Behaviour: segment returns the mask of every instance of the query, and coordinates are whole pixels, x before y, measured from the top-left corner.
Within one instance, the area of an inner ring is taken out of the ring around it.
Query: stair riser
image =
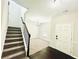
[[[21,29],[7,29],[7,31],[21,31]]]
[[[15,36],[5,36],[8,38],[20,37],[22,37],[22,35],[19,35]]]
[[[19,46],[23,45],[23,43],[17,43],[19,44],[14,44],[8,45],[4,45],[4,49],[7,49],[12,47]]]
[[[19,29],[21,28],[13,27],[8,27],[8,29]]]
[[[19,33],[21,33],[21,34],[16,34],[16,33],[9,34],[7,33],[7,36],[11,36],[11,35],[22,35],[22,33],[20,32]],[[18,32],[17,32],[18,33]]]
[[[21,32],[15,32],[11,33],[13,32],[9,32],[6,34],[21,34]]]
[[[17,29],[9,29],[6,31],[10,32],[8,31],[13,31],[17,32],[20,31],[21,33],[21,30]]]
[[[6,40],[13,40],[16,39],[14,40],[19,39],[24,39],[22,37],[18,37],[16,38],[6,38]]]
[[[8,31],[7,34],[19,34],[20,33],[21,35],[21,31]]]
[[[24,50],[24,47],[21,47],[21,48],[9,51],[5,52],[3,52],[2,58],[3,57],[16,53]]]
[[[14,42],[18,41],[22,41],[22,39],[13,39],[15,40],[11,39],[13,40],[6,40],[5,43]]]

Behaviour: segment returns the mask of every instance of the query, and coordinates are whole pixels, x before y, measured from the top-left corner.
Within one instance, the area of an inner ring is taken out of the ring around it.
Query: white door
[[[72,33],[71,28],[72,28],[70,24],[57,24],[56,27],[55,31],[56,29],[55,33],[56,32],[55,36],[56,34],[56,48],[61,51],[68,54],[71,54],[71,46],[72,48],[71,44],[72,40],[71,39],[71,31]]]

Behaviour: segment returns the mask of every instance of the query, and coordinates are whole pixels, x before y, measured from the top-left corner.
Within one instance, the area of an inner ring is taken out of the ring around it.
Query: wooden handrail
[[[23,25],[24,23],[25,30],[27,30],[28,35],[28,39],[27,50],[27,55],[29,58],[30,54],[29,56],[30,46],[30,39],[31,35],[30,34],[24,21],[23,20],[22,16],[21,18]],[[26,40],[25,39],[25,41],[26,41]]]
[[[21,18],[22,22],[24,25],[24,26],[26,29],[29,35],[29,32],[25,23],[23,20],[22,16]]]

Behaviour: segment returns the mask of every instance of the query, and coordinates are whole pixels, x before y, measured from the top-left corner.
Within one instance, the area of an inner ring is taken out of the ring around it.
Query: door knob
[[[56,35],[56,39],[58,39],[58,35]]]
[[[58,37],[58,35],[55,36]]]
[[[56,39],[58,39],[57,37]]]

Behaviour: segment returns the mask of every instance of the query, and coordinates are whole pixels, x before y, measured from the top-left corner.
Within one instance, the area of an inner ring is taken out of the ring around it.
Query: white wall
[[[38,28],[36,24],[28,19],[25,19],[25,22],[29,32],[31,35],[31,39],[35,39],[38,38]]]
[[[40,24],[40,30],[39,35],[40,33],[40,39],[43,39],[47,41],[51,41],[49,39],[49,22],[44,23]]]
[[[6,36],[7,29],[8,17],[8,0],[1,0],[1,4],[2,2],[1,7],[2,11],[1,12],[1,53],[3,50],[4,43]]]
[[[49,33],[49,21],[48,22],[42,22],[42,20],[40,20],[38,21],[38,18],[37,21],[33,21],[33,19],[32,20],[28,18],[25,14],[26,18],[25,19],[26,24],[29,31],[31,35],[31,39],[42,39],[47,41],[49,41],[49,34],[48,33]],[[35,20],[35,19],[34,20]]]
[[[78,22],[77,17],[77,12],[67,12],[69,13],[64,13],[61,15],[57,16],[53,18],[52,18],[51,22],[51,26],[50,29],[51,27],[50,32],[50,38],[51,38],[50,42],[50,46],[54,48],[56,48],[55,44],[56,46],[55,37],[55,25],[58,24],[68,24],[68,23],[72,25],[72,55],[76,57],[77,57],[78,50],[76,49],[78,49],[77,46],[78,43],[76,42],[78,41],[77,34],[77,23],[78,25],[77,20]],[[57,47],[57,49],[58,49],[58,48]],[[70,54],[69,53],[69,55],[70,55]]]
[[[19,27],[21,26],[21,18],[19,17],[23,16],[21,14],[21,8],[22,10],[21,6],[10,0],[9,11],[9,21],[8,26]]]

